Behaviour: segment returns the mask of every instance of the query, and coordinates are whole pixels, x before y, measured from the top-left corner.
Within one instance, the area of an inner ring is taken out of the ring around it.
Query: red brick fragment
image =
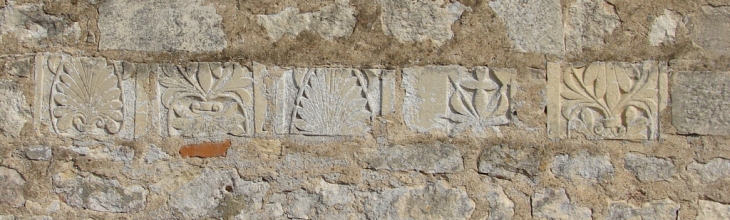
[[[226,157],[227,149],[231,146],[231,142],[232,141],[228,140],[223,142],[205,142],[198,144],[188,145],[181,148],[179,152],[182,157],[197,157],[204,158],[221,156]]]

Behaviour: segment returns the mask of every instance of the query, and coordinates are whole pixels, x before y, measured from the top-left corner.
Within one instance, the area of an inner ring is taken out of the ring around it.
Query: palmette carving
[[[251,73],[236,63],[191,63],[185,68],[171,64],[161,65],[162,73],[159,77],[160,84],[164,87],[160,99],[167,110],[167,129],[171,136],[199,137],[210,136],[216,136],[228,134],[238,136],[250,134],[251,130],[249,123],[252,119],[249,111],[252,104],[252,96],[250,92],[252,83]]]
[[[659,104],[658,77],[658,71],[646,65],[636,65],[625,63],[609,63],[597,62],[584,67],[572,67],[561,73],[562,85],[559,92],[560,102],[560,116],[567,122],[565,132],[569,138],[581,135],[591,139],[649,139],[656,138],[658,131],[657,121]]]
[[[371,79],[375,76],[367,76],[358,70],[350,69],[309,69],[299,78],[294,80],[298,83],[299,88],[292,116],[292,122],[289,132],[312,135],[361,135],[367,131],[367,123],[373,113],[373,100],[369,95],[369,91],[374,84],[367,79]]]
[[[476,68],[474,71],[474,78],[462,79],[460,81],[459,77],[452,76],[448,77],[453,85],[454,91],[449,100],[449,106],[452,113],[448,118],[455,123],[452,133],[457,133],[462,132],[470,127],[480,130],[480,129],[508,123],[507,112],[509,108],[508,87],[495,75],[493,71],[486,68]]]
[[[51,55],[48,60],[48,68],[53,75],[53,83],[51,87],[50,111],[53,128],[58,133],[64,135],[86,135],[115,134],[119,132],[122,126],[124,111],[121,83],[121,76],[115,74],[113,66],[108,66],[105,59],[81,58],[75,58],[59,55]]]

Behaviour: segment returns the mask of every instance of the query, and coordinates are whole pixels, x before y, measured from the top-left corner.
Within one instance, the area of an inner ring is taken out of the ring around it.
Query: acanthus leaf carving
[[[250,91],[253,81],[248,71],[236,63],[190,63],[185,68],[170,64],[162,65],[159,81],[164,89],[161,95],[162,104],[167,109],[168,131],[170,135],[190,137],[213,136],[228,134],[236,136],[243,136],[251,133],[250,124],[252,120],[249,110],[253,103]]]
[[[63,135],[86,135],[115,134],[119,132],[123,124],[124,109],[121,82],[121,78],[114,73],[114,67],[106,65],[106,60],[82,57],[76,58],[59,55],[51,55],[48,61],[48,67],[54,75],[53,83],[51,87],[50,110],[52,124],[55,131]]]
[[[457,133],[462,132],[470,127],[480,132],[485,128],[508,123],[507,112],[509,108],[508,87],[505,82],[496,75],[494,71],[487,68],[478,67],[473,70],[471,77],[450,76],[449,79],[453,87],[454,91],[449,99],[449,106],[452,113],[446,118],[455,123],[452,133]]]
[[[651,122],[656,121],[658,104],[656,100],[658,93],[655,72],[645,72],[630,64],[620,63],[609,63],[597,62],[585,67],[571,68],[562,74],[563,83],[565,87],[559,93],[563,100],[561,109],[562,115],[567,121],[567,131],[568,137],[574,136],[574,131],[592,139],[647,139],[655,136],[657,127]]]

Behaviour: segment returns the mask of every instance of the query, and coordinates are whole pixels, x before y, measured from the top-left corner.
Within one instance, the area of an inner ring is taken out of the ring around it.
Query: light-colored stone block
[[[676,30],[682,17],[679,13],[664,9],[664,14],[656,18],[655,19],[648,36],[650,45],[655,46],[665,45],[673,43],[676,36]]]
[[[31,121],[31,113],[30,108],[23,93],[20,89],[20,84],[10,81],[0,80],[0,134],[9,137],[16,138],[20,137],[20,133],[26,122]]]
[[[288,71],[284,71],[278,80],[276,93],[277,112],[274,118],[282,121],[278,123],[278,131],[306,135],[334,135],[361,136],[369,133],[371,120],[380,113],[381,97],[381,70],[361,70],[346,68],[298,68]]]
[[[21,207],[26,202],[25,197],[23,191],[26,182],[16,170],[4,167],[0,167],[0,196],[0,205],[8,206],[13,207]]]
[[[150,1],[118,0],[102,1],[99,10],[98,28],[101,33],[99,45],[99,50],[125,50],[155,52],[171,52],[175,51],[204,52],[221,51],[226,47],[227,43],[222,27],[222,18],[217,13],[215,7],[200,0],[187,0],[158,2]]]
[[[485,67],[475,67],[470,70],[461,66],[427,66],[403,69],[403,86],[405,90],[403,113],[406,124],[410,129],[420,132],[442,131],[453,134],[462,132],[469,129],[477,133],[484,133],[487,127],[498,131],[496,126],[509,123],[510,93],[510,85],[512,76],[516,71],[512,69],[492,69]]]
[[[252,135],[254,127],[253,106],[253,85],[252,72],[237,63],[193,62],[185,65],[161,64],[156,71],[159,84],[161,106],[160,115],[163,133],[170,136],[197,137],[218,137],[223,135],[246,136]]]
[[[725,55],[730,54],[726,48],[730,48],[730,29],[726,27],[730,26],[730,7],[726,6],[720,6],[716,7],[707,5],[705,6],[701,6],[699,10],[689,16],[689,21],[687,25],[690,37],[695,44],[712,54],[721,55]]]
[[[276,14],[264,15],[257,15],[258,23],[266,29],[270,38],[276,41],[287,35],[295,37],[302,31],[311,31],[320,35],[324,38],[330,40],[341,37],[349,37],[355,27],[356,19],[354,15],[355,11],[354,7],[350,6],[349,0],[337,0],[334,4],[326,6],[317,11],[301,13],[298,8],[288,7]]]
[[[719,135],[726,135],[730,134],[730,114],[727,107],[730,103],[730,93],[724,92],[730,89],[730,73],[726,72],[678,72],[672,76],[672,88],[671,92],[672,102],[672,123],[677,129],[679,133],[684,134]]]
[[[486,174],[492,177],[507,179],[511,180],[519,176],[523,176],[535,182],[539,174],[540,162],[539,155],[534,148],[526,147],[519,148],[506,145],[500,145],[487,148],[482,152],[478,162],[478,172],[481,173]]]
[[[457,2],[447,4],[442,0],[418,0],[414,1],[410,0],[377,0],[380,4],[382,12],[380,17],[382,28],[385,34],[394,37],[400,41],[407,42],[415,42],[430,41],[436,46],[441,46],[454,37],[454,33],[451,29],[451,25],[460,18],[463,12],[471,9]]]
[[[458,148],[453,145],[445,144],[439,144],[423,145],[419,144],[417,145],[409,145],[405,146],[399,145],[387,147],[383,147],[374,152],[366,154],[363,160],[371,169],[381,169],[395,171],[417,171],[427,173],[454,173],[463,170],[464,166],[462,156]]]
[[[636,207],[628,203],[621,201],[617,201],[609,203],[608,211],[609,215],[606,219],[612,220],[627,219],[677,219],[680,206],[680,204],[668,199],[661,200],[657,200],[645,203],[640,207]]]
[[[591,219],[592,212],[590,208],[586,207],[582,207],[575,203],[571,202],[564,189],[554,189],[549,188],[537,191],[531,198],[532,212],[533,218],[540,219],[577,219],[575,220]]]
[[[676,170],[674,163],[671,160],[654,157],[648,157],[644,155],[636,153],[629,153],[624,156],[624,168],[632,172],[641,182],[668,181],[673,177]]]
[[[465,190],[450,187],[442,182],[438,182],[423,186],[393,188],[371,193],[365,200],[365,213],[369,219],[469,219],[475,208],[475,203],[468,196]]]
[[[606,37],[612,34],[615,29],[621,25],[621,21],[614,6],[603,0],[577,0],[570,5],[565,22],[565,41],[566,51],[571,52],[580,52],[585,48],[589,48],[603,45]]]
[[[686,170],[691,173],[699,177],[698,180],[705,183],[708,183],[723,179],[730,177],[730,160],[723,158],[715,158],[705,163],[693,162],[686,166]]]
[[[551,172],[557,176],[571,181],[575,181],[579,179],[584,179],[594,183],[606,181],[614,177],[614,167],[608,156],[593,156],[585,152],[581,152],[574,156],[564,154],[555,156],[552,166]]]
[[[707,200],[699,200],[698,205],[698,214],[695,219],[697,220],[716,219],[730,219],[730,205],[727,205],[720,203]]]
[[[59,194],[62,200],[70,206],[78,208],[88,209],[101,212],[108,212],[121,213],[138,212],[144,209],[146,205],[146,198],[148,191],[140,185],[121,185],[118,180],[103,179],[94,175],[82,176],[71,173],[58,173],[53,176],[53,184],[55,192]]]
[[[557,55],[562,55],[565,47],[563,31],[561,4],[559,0],[499,0],[489,2],[490,7],[505,25],[508,31],[508,35],[512,41],[514,49],[521,52],[533,52]]]
[[[548,63],[548,137],[553,138],[574,138],[582,136],[588,139],[656,139],[659,134],[658,118],[665,87],[660,85],[661,76],[666,74],[656,62],[648,61],[640,64],[601,62],[592,63],[586,66],[578,65],[563,66],[559,64]]]

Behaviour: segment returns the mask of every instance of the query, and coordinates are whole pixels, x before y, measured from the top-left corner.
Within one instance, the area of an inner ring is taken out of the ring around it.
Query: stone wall
[[[62,0],[56,1],[0,0],[0,219],[544,219],[729,219],[730,211],[730,72],[730,2],[719,0],[495,0],[489,1],[399,0],[257,1],[235,0]]]

